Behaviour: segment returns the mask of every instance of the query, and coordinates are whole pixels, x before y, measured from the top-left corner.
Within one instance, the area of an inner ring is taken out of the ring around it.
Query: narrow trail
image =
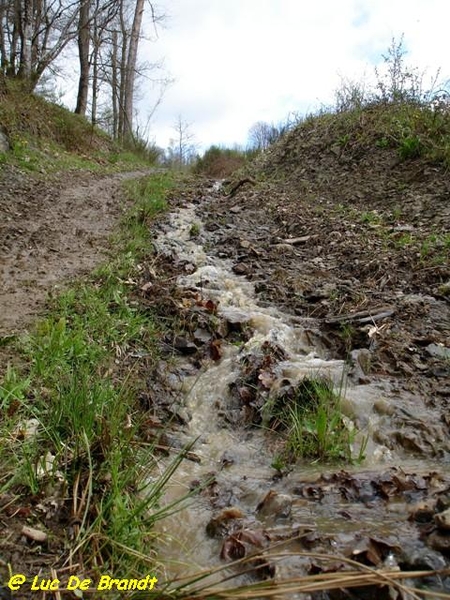
[[[123,212],[124,200],[120,186],[125,179],[138,176],[143,174],[132,172],[101,176],[85,173],[66,173],[58,180],[50,181],[22,179],[18,176],[2,181],[2,191],[0,195],[0,335],[10,335],[22,330],[32,323],[43,307],[46,297],[54,290],[59,288],[69,279],[87,273],[100,263],[108,249],[108,238]]]

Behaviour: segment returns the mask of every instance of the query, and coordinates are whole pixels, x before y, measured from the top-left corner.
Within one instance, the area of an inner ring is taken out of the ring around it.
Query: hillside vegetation
[[[357,190],[359,195],[376,180],[375,196],[387,184],[393,193],[396,186],[405,187],[408,180],[407,173],[415,172],[415,180],[425,180],[427,176],[438,172],[445,173],[450,165],[450,107],[444,102],[433,105],[410,102],[388,103],[380,102],[337,112],[327,112],[306,118],[265,153],[255,164],[255,172],[282,178],[299,186],[307,186],[314,183],[315,189],[327,189],[331,196],[341,202],[351,201]],[[384,188],[382,194],[386,201],[393,198],[391,193],[386,197]],[[351,183],[354,187],[354,192],[347,189]],[[403,185],[396,179],[403,179]]]
[[[296,190],[318,197],[323,193],[325,200],[345,204],[362,201],[371,210],[387,206],[395,211],[413,201],[418,191],[431,194],[435,199],[448,198],[447,173],[450,166],[450,96],[447,83],[437,84],[438,72],[427,88],[424,84],[425,74],[406,64],[402,38],[398,42],[393,39],[385,57],[382,69],[375,69],[375,85],[367,87],[364,83],[344,81],[336,92],[336,104],[333,108],[302,119],[263,155],[254,168],[253,172],[283,180]]]
[[[147,164],[155,160],[156,156],[141,143],[135,147],[125,149],[121,147],[99,128],[94,126],[84,117],[75,114],[63,106],[48,101],[39,95],[24,92],[19,83],[0,79],[0,164],[19,168],[28,172],[49,173],[70,168],[87,168],[91,170],[126,169],[135,164]]]

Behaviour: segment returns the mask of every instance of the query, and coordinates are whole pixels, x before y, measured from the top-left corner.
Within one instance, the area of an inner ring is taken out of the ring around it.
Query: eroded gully
[[[188,294],[214,303],[219,318],[228,323],[229,328],[245,332],[245,336],[233,343],[221,342],[220,357],[205,361],[200,371],[182,378],[171,378],[172,386],[182,393],[187,424],[178,434],[180,443],[196,440],[193,449],[199,461],[183,460],[164,497],[167,503],[187,493],[193,486],[209,481],[204,490],[193,497],[185,508],[160,524],[166,541],[159,551],[168,578],[180,577],[225,564],[227,560],[259,547],[291,537],[301,538],[288,546],[291,551],[339,552],[354,557],[369,555],[375,543],[380,561],[412,568],[443,568],[447,561],[439,542],[431,543],[418,522],[415,511],[420,503],[431,503],[430,520],[450,499],[449,440],[436,415],[415,394],[394,390],[389,379],[357,384],[348,373],[348,367],[342,360],[328,360],[314,319],[291,316],[274,307],[259,304],[253,283],[233,272],[231,262],[208,254],[208,233],[202,226],[201,205],[186,204],[168,216],[154,242],[157,253],[184,262],[187,272],[178,278],[178,286]],[[354,429],[353,455],[356,459],[363,446],[365,459],[361,464],[330,467],[303,461],[282,473],[272,466],[282,444],[280,435],[245,421],[243,410],[232,391],[242,374],[242,366],[263,355],[267,347],[273,350],[270,367],[258,369],[269,396],[276,395],[283,386],[296,386],[303,378],[316,375],[329,377],[342,395],[342,408],[347,426]],[[308,573],[312,561],[300,556],[280,561],[268,576],[280,579],[291,574]],[[407,441],[418,437],[430,451],[422,456],[409,452]],[[233,548],[229,541],[233,535],[239,546]],[[235,535],[240,531],[251,532],[246,536]]]

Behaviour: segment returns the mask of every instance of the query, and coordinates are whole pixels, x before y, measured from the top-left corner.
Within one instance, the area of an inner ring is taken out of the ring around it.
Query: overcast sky
[[[157,7],[168,15],[164,27],[158,29],[158,39],[141,44],[141,58],[152,62],[164,58],[165,69],[175,81],[167,90],[162,102],[153,118],[150,135],[160,146],[167,147],[170,139],[176,137],[173,126],[179,115],[189,123],[199,145],[203,149],[212,144],[246,144],[249,127],[258,120],[280,122],[292,111],[303,113],[315,110],[322,104],[332,103],[341,78],[360,79],[373,76],[373,66],[381,63],[394,36],[398,41],[403,33],[408,63],[426,70],[430,78],[440,67],[443,80],[450,78],[450,53],[449,32],[450,5],[447,0],[159,0]],[[140,108],[142,123],[157,93],[146,82],[142,82]]]

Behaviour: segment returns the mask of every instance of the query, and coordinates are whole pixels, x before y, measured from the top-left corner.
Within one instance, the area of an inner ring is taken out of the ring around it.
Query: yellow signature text
[[[124,579],[114,578],[109,575],[101,575],[98,581],[79,577],[74,575],[70,576],[68,580],[64,582],[56,578],[48,578],[37,576],[29,579],[23,574],[18,573],[11,576],[8,582],[8,586],[10,590],[15,591],[27,587],[32,591],[54,591],[65,590],[72,591],[79,590],[86,591],[90,590],[105,591],[115,590],[122,591],[138,590],[143,591],[153,590],[158,580],[155,576],[149,575],[140,579],[122,578]]]

